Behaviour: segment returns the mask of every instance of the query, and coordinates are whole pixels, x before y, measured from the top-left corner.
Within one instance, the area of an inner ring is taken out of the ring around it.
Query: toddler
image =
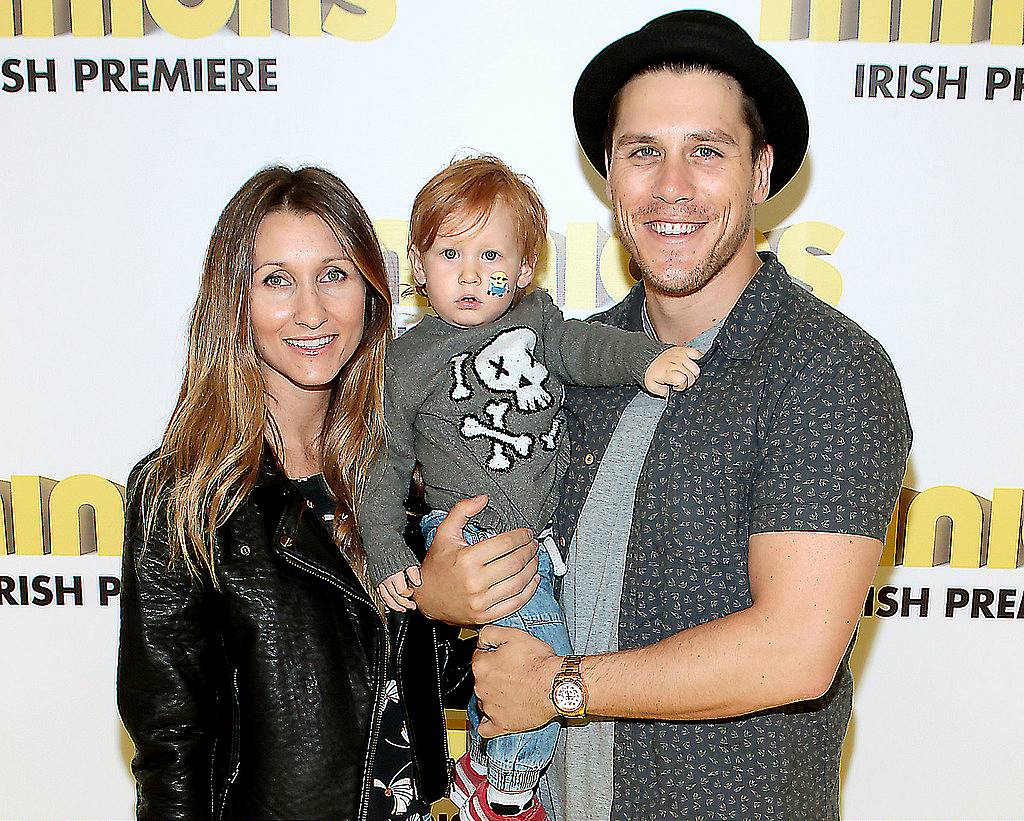
[[[494,157],[480,156],[456,161],[429,181],[415,198],[410,224],[409,255],[415,281],[424,290],[436,316],[426,316],[390,346],[386,359],[385,412],[390,431],[387,455],[378,466],[360,504],[359,519],[371,581],[389,607],[398,611],[415,607],[414,591],[420,582],[418,562],[402,538],[405,522],[404,502],[415,463],[420,462],[429,512],[421,524],[428,549],[447,510],[458,500],[487,493],[488,505],[463,532],[468,545],[513,528],[528,527],[540,533],[552,514],[568,454],[562,403],[564,384],[603,386],[637,383],[658,396],[690,386],[699,374],[693,349],[666,346],[642,334],[564,318],[546,291],[527,292],[547,231],[546,211],[532,185]],[[540,775],[552,757],[559,728],[557,721],[531,732],[483,740],[478,735],[479,716],[474,698],[469,705],[470,750],[455,766],[451,798],[467,820],[510,818],[538,821],[547,817],[535,794]],[[541,532],[540,586],[526,605],[497,624],[518,627],[548,642],[559,656],[572,653],[563,615],[553,593],[553,577],[565,568],[552,539]]]

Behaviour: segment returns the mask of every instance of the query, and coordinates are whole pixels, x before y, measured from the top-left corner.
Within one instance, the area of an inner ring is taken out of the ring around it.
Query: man
[[[838,819],[840,747],[851,712],[852,680],[848,660],[855,630],[904,472],[911,436],[900,384],[883,348],[854,323],[792,281],[774,255],[755,253],[753,209],[788,182],[803,160],[807,139],[807,111],[786,71],[729,19],[706,11],[684,11],[663,16],[605,48],[585,69],[576,88],[574,114],[581,146],[606,182],[619,234],[641,279],[623,301],[596,319],[704,351],[698,384],[664,402],[630,389],[575,389],[566,398],[574,449],[556,527],[570,565],[562,596],[577,657],[557,658],[543,642],[509,628],[483,627],[474,667],[485,736],[524,730],[564,715],[612,717],[567,729],[564,754],[551,767],[549,810],[562,819]],[[521,532],[477,555],[439,554],[439,565],[424,568],[424,584],[452,583],[473,601],[478,616],[513,605],[532,569]],[[426,590],[420,609],[443,618],[452,616]]]

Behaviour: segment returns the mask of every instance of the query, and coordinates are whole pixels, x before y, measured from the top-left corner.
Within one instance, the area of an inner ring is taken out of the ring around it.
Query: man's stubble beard
[[[695,265],[686,270],[676,271],[671,263],[662,267],[666,272],[673,271],[667,276],[659,276],[652,266],[643,259],[637,245],[627,231],[623,229],[621,213],[615,208],[616,227],[619,237],[637,267],[646,288],[658,294],[671,297],[687,296],[699,291],[715,278],[736,255],[742,247],[752,227],[754,211],[752,198],[746,206],[736,230],[728,232],[721,237],[706,256]]]

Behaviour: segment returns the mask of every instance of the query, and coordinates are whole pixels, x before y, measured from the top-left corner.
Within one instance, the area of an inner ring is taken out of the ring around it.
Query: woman
[[[272,168],[256,173],[232,198],[214,228],[192,317],[185,379],[160,448],[137,466],[129,477],[118,674],[118,708],[137,749],[133,762],[140,818],[254,817],[371,819],[420,817],[448,788],[446,736],[440,693],[467,684],[466,665],[452,663],[451,681],[439,681],[453,643],[420,617],[387,620],[365,584],[365,559],[352,513],[368,469],[383,443],[382,378],[385,346],[391,334],[390,300],[384,264],[371,222],[343,182],[324,170]]]

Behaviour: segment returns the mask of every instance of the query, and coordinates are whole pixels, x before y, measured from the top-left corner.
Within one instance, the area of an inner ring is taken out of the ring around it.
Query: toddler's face
[[[433,245],[421,253],[412,254],[413,275],[417,283],[425,286],[431,306],[443,320],[460,327],[477,327],[494,321],[504,314],[512,300],[516,289],[528,286],[533,276],[533,263],[525,259],[511,211],[500,199],[495,204],[485,222],[471,230],[464,230],[467,220],[464,215],[455,212],[445,220]]]

